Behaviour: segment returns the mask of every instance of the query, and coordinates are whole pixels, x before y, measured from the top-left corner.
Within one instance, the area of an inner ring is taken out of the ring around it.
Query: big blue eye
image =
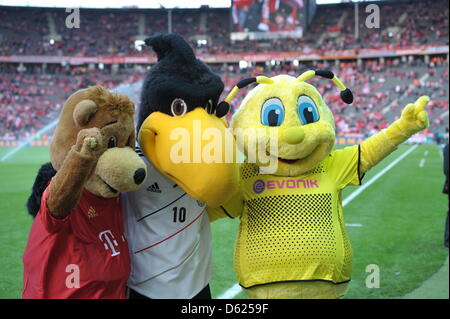
[[[269,98],[263,105],[261,111],[261,124],[268,126],[280,126],[284,120],[285,114],[284,108],[283,104],[280,99],[276,98]]]
[[[319,120],[319,113],[317,108],[315,104],[312,99],[307,96],[303,95],[298,98],[298,113],[301,120],[304,125],[316,122]]]

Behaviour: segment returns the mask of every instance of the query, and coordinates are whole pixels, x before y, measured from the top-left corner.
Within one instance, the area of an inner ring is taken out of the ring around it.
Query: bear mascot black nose
[[[145,169],[141,168],[140,168],[135,171],[134,178],[135,183],[138,185],[142,183],[146,176],[146,174]]]

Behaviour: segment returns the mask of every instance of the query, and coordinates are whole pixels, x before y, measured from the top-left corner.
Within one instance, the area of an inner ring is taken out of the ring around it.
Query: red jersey
[[[42,197],[40,209],[32,225],[27,245],[23,256],[24,270],[24,284],[22,298],[125,298],[125,290],[130,271],[130,263],[128,247],[124,234],[124,221],[119,197],[107,199],[95,195],[84,189],[82,195],[76,206],[70,214],[63,219],[56,219],[50,214],[46,203],[49,192],[48,186]]]

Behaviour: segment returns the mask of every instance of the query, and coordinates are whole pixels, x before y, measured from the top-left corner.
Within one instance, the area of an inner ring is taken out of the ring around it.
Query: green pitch
[[[449,253],[443,246],[443,235],[445,218],[447,210],[447,199],[441,192],[444,179],[442,169],[442,157],[437,146],[419,146],[352,200],[344,209],[346,223],[351,225],[348,229],[354,252],[353,276],[346,298],[396,298],[401,297],[413,291],[440,269]],[[0,164],[0,298],[20,298],[22,285],[22,257],[32,220],[26,213],[25,203],[39,167],[49,160],[48,148],[25,148]],[[214,279],[211,284],[213,297],[219,297],[236,284],[232,261],[235,237],[239,224],[239,220],[223,219],[212,223]],[[364,177],[363,184],[369,182],[373,177],[405,152],[412,146],[403,146]],[[366,288],[366,277],[371,274],[366,271],[366,267],[371,264],[378,265],[380,272],[380,288]],[[448,282],[431,286],[439,293],[448,297]],[[359,188],[350,186],[344,193],[344,198]],[[12,149],[4,147],[0,149],[0,157]],[[235,298],[246,298],[241,291]],[[415,298],[427,297],[414,294]]]

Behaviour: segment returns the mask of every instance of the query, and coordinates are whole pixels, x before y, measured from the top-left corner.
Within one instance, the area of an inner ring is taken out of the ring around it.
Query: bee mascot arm
[[[243,194],[239,189],[232,197],[230,200],[221,206],[215,207],[207,206],[207,210],[210,222],[212,222],[218,219],[226,217],[233,218],[241,216],[244,205]]]
[[[429,123],[427,114],[425,108],[430,99],[426,96],[422,96],[413,104],[408,104],[403,110],[400,118],[387,128],[367,139],[361,143],[361,161],[359,170],[361,175],[365,173],[382,160],[392,152],[397,149],[397,146],[401,144],[413,135],[428,127]]]

